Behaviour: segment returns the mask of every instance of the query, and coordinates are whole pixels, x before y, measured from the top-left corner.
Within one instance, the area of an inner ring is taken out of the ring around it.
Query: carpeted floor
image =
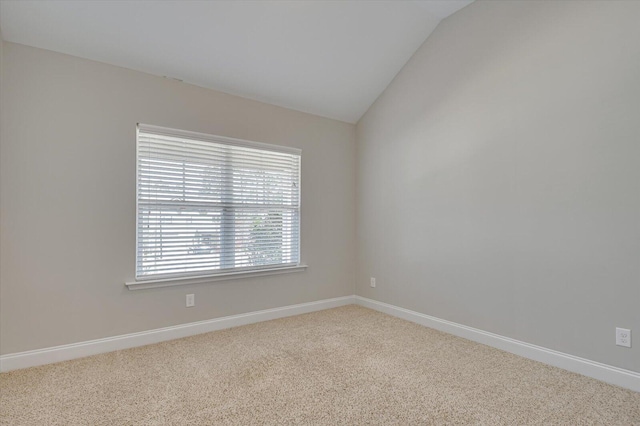
[[[339,308],[200,335],[188,338],[51,365],[0,374],[0,425],[145,425],[290,424],[325,425],[398,424],[402,425],[479,424],[484,425],[565,424],[640,425],[640,394],[542,364],[357,306]]]

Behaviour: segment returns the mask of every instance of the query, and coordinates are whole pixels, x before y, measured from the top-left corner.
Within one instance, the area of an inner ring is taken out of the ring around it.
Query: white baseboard
[[[535,345],[434,317],[392,305],[355,295],[355,303],[359,305],[425,326],[499,349],[530,359],[590,377],[625,388],[640,392],[640,373],[615,367]]]
[[[524,357],[636,391],[640,392],[640,373],[615,367],[531,344],[388,304],[359,296],[341,297],[224,317],[135,333],[0,356],[0,372],[59,362],[104,353],[152,344],[218,330],[270,320],[353,304],[373,309],[400,318],[509,352]]]
[[[74,359],[109,352],[152,344],[228,328],[281,318],[296,315],[347,305],[354,303],[354,296],[341,297],[241,314],[163,328],[100,339],[0,356],[0,372],[8,371]]]

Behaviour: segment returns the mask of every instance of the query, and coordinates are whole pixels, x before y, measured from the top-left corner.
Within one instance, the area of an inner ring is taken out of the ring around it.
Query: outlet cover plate
[[[631,347],[631,329],[616,328],[616,345],[626,347]]]
[[[195,295],[193,294],[187,294],[186,297],[186,307],[194,307],[195,305]]]

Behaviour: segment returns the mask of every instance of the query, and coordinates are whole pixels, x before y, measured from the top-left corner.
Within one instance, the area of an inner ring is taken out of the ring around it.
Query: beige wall
[[[2,229],[2,218],[3,214],[2,207],[2,199],[3,197],[1,189],[2,185],[2,151],[4,127],[2,123],[4,122],[3,106],[4,102],[3,93],[3,77],[4,73],[3,69],[4,43],[1,30],[0,31],[0,240],[1,241],[3,232]],[[2,289],[2,247],[0,241],[0,355],[1,353],[1,338],[2,334],[1,323],[2,322],[1,315],[3,294]]]
[[[357,125],[357,294],[499,334],[631,370],[640,371],[640,334],[632,349],[614,346],[616,325],[640,332],[640,42],[640,2],[476,2],[442,22]],[[377,288],[369,288],[369,276],[377,277]]]
[[[353,294],[354,268],[355,127],[349,124],[289,110],[121,68],[15,44],[4,43],[4,73],[1,159],[0,314],[0,353],[5,354],[128,333],[257,310]],[[302,148],[302,259],[310,266],[306,272],[190,286],[128,291],[123,282],[134,279],[135,217],[135,126],[138,122]],[[196,308],[185,308],[185,293],[196,293]]]

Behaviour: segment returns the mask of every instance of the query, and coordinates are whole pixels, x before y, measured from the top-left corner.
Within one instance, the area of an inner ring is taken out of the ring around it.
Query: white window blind
[[[298,265],[299,261],[300,205],[300,151],[296,149],[144,125],[139,125],[137,140],[137,242],[136,279],[151,279],[200,275]]]

